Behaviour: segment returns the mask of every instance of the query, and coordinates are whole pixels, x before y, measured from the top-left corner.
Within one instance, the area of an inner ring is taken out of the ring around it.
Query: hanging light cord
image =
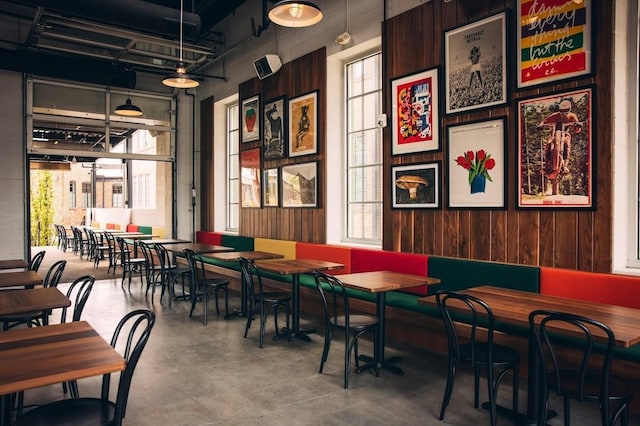
[[[184,0],[181,0],[180,5],[180,24],[179,35],[180,39],[179,42],[180,58],[180,62],[183,62],[183,6]]]

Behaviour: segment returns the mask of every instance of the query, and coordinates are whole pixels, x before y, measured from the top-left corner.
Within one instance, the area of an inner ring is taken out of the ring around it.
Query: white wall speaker
[[[254,68],[258,76],[261,80],[273,74],[278,71],[282,67],[282,63],[278,55],[272,54],[268,54],[253,62]]]

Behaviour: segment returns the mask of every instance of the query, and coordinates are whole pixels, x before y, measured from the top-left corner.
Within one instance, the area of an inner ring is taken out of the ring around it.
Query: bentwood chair
[[[191,307],[189,317],[191,318],[196,305],[200,299],[203,303],[203,325],[207,324],[208,305],[209,297],[213,294],[215,298],[216,310],[218,316],[220,312],[218,300],[219,293],[222,292],[224,296],[225,310],[225,318],[227,318],[229,313],[228,304],[228,292],[229,280],[226,278],[206,270],[201,255],[189,249],[184,249],[183,253],[187,259],[190,267],[190,289]]]
[[[104,232],[104,237],[106,241],[108,248],[108,257],[109,263],[107,273],[110,273],[113,268],[113,274],[115,274],[119,259],[120,259],[120,255],[115,238],[112,233],[108,232]]]
[[[191,272],[190,266],[174,262],[165,247],[161,244],[155,244],[156,250],[162,271],[163,281],[162,291],[160,301],[164,297],[165,291],[168,293],[169,301],[169,305],[170,307],[175,296],[175,286],[180,279],[182,290],[182,297],[188,294],[185,290],[185,280],[189,280]]]
[[[159,255],[157,252],[156,245],[151,241],[139,241],[138,246],[142,251],[143,255],[146,260],[146,279],[147,283],[145,292],[145,296],[147,296],[150,288],[152,293],[151,296],[153,302],[153,297],[157,286],[160,286],[164,293],[165,279],[165,272],[162,263],[160,262]]]
[[[320,272],[314,272],[316,286],[322,299],[325,316],[325,332],[324,343],[319,372],[321,374],[328,357],[331,341],[335,330],[343,330],[345,351],[344,360],[344,389],[348,388],[348,377],[351,370],[351,354],[354,353],[356,367],[358,367],[358,339],[369,332],[373,335],[374,347],[378,344],[376,338],[379,321],[377,316],[365,314],[354,314],[350,311],[348,294],[343,284],[337,277]],[[375,370],[376,376],[380,376],[377,364]]]
[[[518,413],[519,366],[520,360],[519,352],[510,347],[494,343],[494,319],[492,310],[485,302],[476,297],[450,291],[442,290],[436,293],[436,301],[445,326],[448,343],[448,362],[447,381],[439,418],[443,420],[448,405],[452,396],[457,367],[460,362],[469,363],[473,369],[474,375],[474,407],[479,408],[479,386],[481,373],[486,374],[487,380],[491,425],[495,426],[497,419],[496,399],[499,385],[509,372],[513,373],[512,394],[513,413]],[[469,334],[467,343],[461,343],[457,327],[461,322],[469,326]],[[494,369],[499,372],[496,378]]]
[[[259,348],[263,347],[266,324],[269,313],[273,312],[275,331],[274,341],[280,337],[278,325],[278,312],[279,308],[284,309],[286,320],[286,329],[290,331],[289,320],[290,306],[292,299],[292,294],[287,292],[265,292],[263,286],[262,278],[259,270],[256,266],[254,261],[240,256],[239,261],[241,267],[242,279],[242,283],[245,287],[245,294],[247,295],[248,303],[247,321],[244,334],[245,339],[256,313],[260,319],[259,342]],[[287,336],[290,341],[290,336],[287,332]]]
[[[48,310],[47,311],[31,312],[22,314],[10,315],[0,317],[0,321],[3,325],[3,330],[7,330],[21,324],[25,324],[29,327],[33,326],[46,325],[48,324],[48,318],[52,311]],[[50,267],[43,282],[43,287],[57,287],[65,268],[67,261],[65,260],[59,260]]]
[[[143,257],[132,257],[132,252],[128,247],[126,242],[122,237],[117,237],[116,240],[118,244],[120,253],[120,261],[122,268],[122,277],[121,286],[124,286],[125,279],[128,279],[128,289],[129,291],[133,274],[137,272],[140,278],[142,285],[143,283],[143,271],[146,271],[147,260]]]
[[[74,321],[80,321],[82,313],[94,285],[95,281],[95,277],[91,275],[85,275],[74,280],[67,290],[66,294],[67,298],[71,301],[71,305],[62,309],[60,323],[64,323]],[[73,398],[78,398],[79,396],[77,385],[75,381],[67,383],[63,382],[63,392],[67,394],[67,389],[70,389],[70,393]],[[19,417],[22,413],[24,404],[24,392],[18,392],[17,414]]]
[[[34,255],[31,259],[28,266],[28,270],[33,270],[31,271],[37,272],[45,256],[46,253],[47,252],[43,250]]]
[[[155,314],[149,310],[135,310],[125,315],[118,324],[111,340],[111,346],[122,353],[127,365],[120,375],[115,401],[110,400],[111,373],[103,375],[100,398],[92,398],[86,397],[61,400],[39,406],[19,417],[16,422],[16,426],[41,426],[104,425],[121,426],[125,417],[130,388],[135,369],[155,323]]]
[[[108,244],[103,244],[100,237],[92,230],[88,230],[90,238],[90,244],[91,248],[90,253],[90,257],[94,262],[94,267],[99,267],[100,260],[105,259],[105,253],[109,255],[110,248]]]
[[[597,402],[600,407],[602,426],[615,425],[619,420],[621,425],[628,425],[628,407],[633,397],[633,390],[621,379],[611,375],[611,367],[614,355],[615,335],[606,324],[592,319],[567,313],[542,310],[537,310],[530,313],[529,322],[536,353],[540,360],[540,365],[544,366],[540,379],[544,401],[539,408],[539,425],[545,425],[549,404],[548,398],[551,390],[564,399],[564,426],[570,425],[570,400]],[[554,327],[572,330],[572,348],[568,356],[566,343],[554,336]],[[607,343],[597,344],[593,335],[605,336]]]

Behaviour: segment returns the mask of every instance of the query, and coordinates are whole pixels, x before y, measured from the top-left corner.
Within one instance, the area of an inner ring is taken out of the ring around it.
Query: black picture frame
[[[281,206],[285,208],[318,207],[318,187],[319,183],[318,174],[318,161],[287,165],[281,167],[280,178],[281,184],[280,188],[281,196]]]
[[[392,166],[391,172],[392,178],[392,208],[397,209],[409,208],[414,209],[422,208],[429,209],[440,209],[442,196],[441,193],[441,161],[429,162]]]
[[[261,136],[261,117],[262,115],[260,107],[260,95],[255,95],[241,101],[241,119],[240,121],[242,142],[245,143],[259,140]]]
[[[282,96],[265,101],[263,107],[263,129],[262,133],[263,141],[263,160],[279,160],[287,157],[288,145],[288,141],[287,98],[286,96]]]
[[[443,38],[444,66],[444,108],[447,115],[498,106],[507,104],[509,100],[508,45],[507,41],[508,27],[507,11],[498,13],[446,31]]]
[[[596,91],[593,85],[553,93],[524,98],[518,101],[517,110],[517,195],[517,209],[579,209],[594,210],[596,206],[596,183],[594,175],[596,168],[595,130],[596,126],[594,111]],[[562,113],[574,115],[562,118]],[[570,142],[568,150],[566,141]]]

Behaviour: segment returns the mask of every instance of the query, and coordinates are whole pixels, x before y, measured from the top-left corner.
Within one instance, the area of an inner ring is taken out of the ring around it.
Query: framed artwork
[[[259,140],[260,136],[260,130],[261,126],[260,119],[260,96],[257,95],[242,101],[242,107],[241,111],[242,115],[241,123],[242,129],[242,142],[247,142]]]
[[[544,84],[575,77],[592,74],[593,62],[593,24],[592,15],[593,11],[592,0],[569,1],[561,2],[554,0],[518,0],[516,8],[517,73],[517,87],[521,88]]]
[[[438,93],[438,67],[407,76],[391,80],[392,108],[392,155],[397,155],[416,152],[439,150],[439,117],[438,106],[439,102]]]
[[[440,208],[441,202],[441,198],[440,187],[441,183],[440,168],[440,161],[426,163],[397,166],[392,166],[392,192],[393,208],[431,208],[435,209]]]
[[[445,113],[449,114],[498,105],[506,104],[508,99],[507,94],[508,85],[507,78],[507,24],[506,11],[444,32],[445,96]]]
[[[270,169],[265,169],[263,172],[263,189],[262,193],[263,197],[263,207],[279,207],[279,193],[278,188],[279,182],[278,178],[279,174],[277,168],[272,168]]]
[[[506,117],[496,118],[456,125],[450,125],[447,130],[448,144],[447,156],[448,184],[448,208],[482,208],[501,209],[506,208],[506,173],[507,169],[505,129],[506,125]]]
[[[241,191],[241,207],[246,208],[261,208],[261,185],[260,180],[261,176],[260,159],[260,147],[254,149],[246,150],[240,152],[240,169]]]
[[[263,108],[263,160],[276,160],[286,158],[287,145],[286,132],[287,126],[286,122],[285,105],[286,99],[285,96],[270,100],[265,101]]]
[[[595,208],[595,202],[593,173],[595,169],[594,146],[594,122],[593,107],[595,103],[595,92],[592,86],[525,99],[519,101],[517,113],[518,121],[517,131],[518,153],[517,161],[518,181],[517,192],[519,208],[578,208],[591,209]]]
[[[288,148],[290,157],[299,156],[317,153],[318,149],[317,144],[318,137],[317,118],[317,103],[318,91],[314,91],[309,93],[289,100],[288,104],[289,132],[289,139]]]
[[[283,166],[281,170],[282,207],[318,207],[318,190],[317,161],[305,163]]]

